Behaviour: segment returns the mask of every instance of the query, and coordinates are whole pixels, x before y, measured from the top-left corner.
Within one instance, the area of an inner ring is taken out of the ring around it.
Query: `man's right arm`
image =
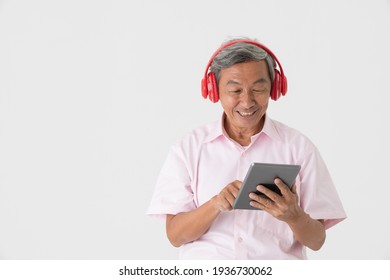
[[[234,181],[226,186],[220,193],[196,209],[188,212],[179,213],[175,215],[168,214],[166,217],[166,229],[168,238],[173,246],[179,247],[184,244],[194,241],[201,237],[208,229],[221,212],[232,210],[232,206],[241,186],[242,181]]]

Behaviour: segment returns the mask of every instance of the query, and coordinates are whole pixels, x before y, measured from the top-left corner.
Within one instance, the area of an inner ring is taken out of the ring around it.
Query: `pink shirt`
[[[229,183],[235,180],[243,180],[252,162],[295,164],[301,165],[301,169],[296,181],[298,194],[300,198],[300,205],[313,219],[324,219],[326,229],[346,218],[346,214],[325,164],[316,148],[309,139],[296,130],[276,121],[272,120],[266,115],[265,123],[263,129],[259,134],[252,136],[251,144],[245,148],[229,138],[223,128],[222,121],[215,122],[209,125],[197,128],[172,147],[163,166],[157,182],[150,206],[147,213],[165,218],[165,214],[174,214],[190,211],[195,209],[210,199]],[[213,223],[207,232],[197,240],[186,244],[180,247],[180,259],[306,259],[306,247],[302,245],[295,239],[291,230],[287,224],[276,219],[264,211],[250,210],[235,210],[221,213]]]

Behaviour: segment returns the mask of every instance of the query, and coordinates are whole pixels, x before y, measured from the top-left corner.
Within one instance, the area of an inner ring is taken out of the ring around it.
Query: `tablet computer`
[[[251,200],[249,197],[249,193],[256,193],[261,195],[263,194],[256,189],[257,185],[262,185],[281,195],[279,188],[274,184],[274,179],[279,178],[287,185],[291,188],[297,176],[300,169],[300,165],[281,164],[259,163],[252,163],[248,171],[233,205],[234,209],[261,210],[253,207],[249,204]]]

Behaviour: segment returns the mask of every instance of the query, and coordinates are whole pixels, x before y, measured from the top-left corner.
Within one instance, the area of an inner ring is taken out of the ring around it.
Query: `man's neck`
[[[249,128],[241,127],[234,127],[233,125],[229,124],[225,116],[224,125],[226,132],[229,136],[232,139],[238,143],[242,146],[248,146],[251,142],[251,137],[254,135],[258,134],[262,129],[264,124],[265,119],[265,115],[256,127]]]

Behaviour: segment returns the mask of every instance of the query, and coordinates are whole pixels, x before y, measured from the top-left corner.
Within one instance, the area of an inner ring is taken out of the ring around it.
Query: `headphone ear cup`
[[[277,70],[275,70],[274,80],[273,81],[271,91],[271,99],[275,101],[281,96],[281,79],[280,72]]]
[[[207,81],[208,79],[207,86],[209,99],[214,103],[218,102],[219,101],[219,97],[217,84],[215,74],[212,72],[210,72],[207,76]]]
[[[201,84],[201,91],[203,98],[207,99],[205,98],[207,98],[209,94],[208,89],[207,77],[206,77],[202,79]]]
[[[288,85],[287,87],[288,82],[287,84],[287,79],[284,75],[281,82],[281,91],[283,96],[287,93]]]
[[[202,96],[206,99],[207,97],[214,103],[218,102],[219,98],[217,85],[215,75],[213,72],[210,72],[207,76],[203,78],[201,82],[201,86]]]

